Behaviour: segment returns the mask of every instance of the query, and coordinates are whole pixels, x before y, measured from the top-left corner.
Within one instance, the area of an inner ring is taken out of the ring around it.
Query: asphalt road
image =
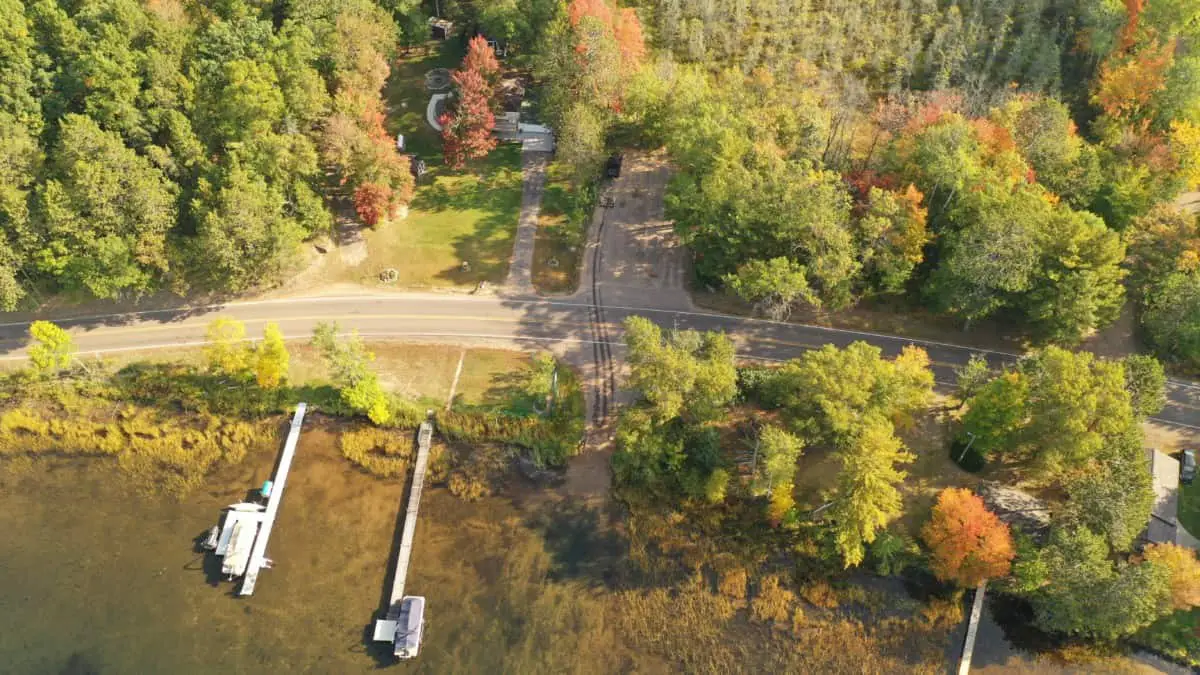
[[[345,296],[323,296],[243,302],[214,306],[61,319],[57,322],[70,330],[81,354],[99,354],[134,350],[197,346],[202,344],[207,323],[220,315],[244,321],[251,336],[259,335],[264,323],[276,321],[289,339],[307,339],[317,322],[336,321],[344,331],[356,330],[366,338],[438,342],[537,345],[547,346],[578,365],[590,363],[597,340],[589,322],[590,305],[582,300],[407,293],[382,295],[364,294]],[[946,344],[853,331],[768,321],[703,312],[607,305],[604,309],[605,339],[618,360],[623,349],[621,323],[629,315],[643,315],[666,328],[724,331],[733,338],[741,358],[781,362],[828,343],[843,347],[855,341],[867,341],[892,357],[907,345],[919,345],[929,353],[936,381],[944,387],[954,383],[954,370],[976,353],[985,354],[994,365],[1012,362],[1016,356]],[[1160,422],[1200,430],[1200,386],[1184,382],[1171,382],[1168,407],[1154,419]],[[28,323],[0,323],[0,360],[21,359],[27,337]]]

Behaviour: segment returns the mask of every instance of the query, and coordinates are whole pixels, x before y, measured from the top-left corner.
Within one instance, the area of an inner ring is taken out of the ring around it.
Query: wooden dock
[[[412,659],[418,655],[423,633],[425,597],[419,596],[405,596],[406,579],[412,551],[422,490],[431,447],[433,426],[429,419],[422,423],[418,432],[418,451],[413,473],[412,485],[410,490],[388,604],[384,618],[375,622],[373,640],[393,643],[393,655],[401,659]]]
[[[426,420],[420,427],[418,434],[418,452],[414,467],[412,485],[409,496],[390,598],[389,614],[398,611],[400,601],[404,596],[405,585],[413,544],[421,495],[430,452],[432,436],[432,423]]]
[[[266,549],[281,502],[287,478],[299,438],[302,424],[306,411],[306,403],[299,403],[292,421],[277,471],[274,477],[266,509],[262,516],[262,523],[255,541],[239,593],[242,597],[251,595],[254,591],[259,571],[267,564]]]

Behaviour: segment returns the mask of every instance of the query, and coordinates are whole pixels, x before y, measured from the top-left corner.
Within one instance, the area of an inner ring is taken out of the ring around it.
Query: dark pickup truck
[[[623,154],[614,154],[608,159],[606,167],[606,177],[614,179],[620,177],[623,161]]]

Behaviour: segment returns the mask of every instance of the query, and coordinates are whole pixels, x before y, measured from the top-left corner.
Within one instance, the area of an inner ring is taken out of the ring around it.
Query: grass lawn
[[[366,347],[376,355],[373,366],[385,388],[396,393],[423,401],[426,405],[443,406],[446,402],[460,355],[465,353],[455,396],[455,405],[505,405],[510,403],[514,385],[531,361],[530,353],[506,350],[392,342],[367,342]],[[305,342],[289,341],[290,378],[293,383],[323,383],[327,381],[326,367],[314,349]],[[205,359],[200,348],[183,349],[130,351],[104,357],[104,361],[117,367],[133,362],[179,362],[199,364]],[[20,362],[8,361],[3,364],[24,365]]]
[[[587,227],[594,204],[594,187],[580,192],[573,191],[557,166],[553,163],[550,167],[538,221],[532,273],[534,286],[543,293],[571,293],[578,287],[581,257],[584,251]],[[557,265],[551,265],[551,260],[557,261]]]
[[[393,134],[404,133],[406,142],[406,151],[425,159],[430,165],[441,164],[441,136],[426,122],[426,107],[431,94],[425,87],[425,74],[434,68],[444,68],[452,70],[459,65],[465,52],[464,45],[457,40],[444,41],[431,41],[402,53],[393,63],[390,76],[384,90],[384,96],[388,110],[387,129]]]
[[[391,267],[399,272],[398,286],[411,287],[474,285],[481,281],[501,284],[506,276],[515,236],[521,200],[520,146],[506,144],[497,148],[484,161],[461,172],[452,172],[441,166],[432,167],[430,173],[421,179],[406,219],[380,225],[377,229],[364,232],[370,256],[349,272],[360,279],[373,283],[379,271]],[[469,264],[468,270],[461,267],[464,261]]]
[[[1180,484],[1180,497],[1178,507],[1178,519],[1181,525],[1193,536],[1200,536],[1200,481],[1194,481],[1190,485]]]
[[[419,178],[407,218],[361,231],[364,243],[349,245],[324,257],[309,284],[352,283],[380,287],[379,274],[386,269],[396,269],[399,278],[390,286],[414,288],[457,286],[473,287],[480,282],[501,283],[506,276],[519,216],[522,185],[520,145],[501,144],[487,158],[470,163],[463,170],[450,170],[443,162],[440,136],[426,122],[426,107],[431,93],[425,89],[425,73],[435,68],[455,68],[461,60],[462,46],[458,41],[432,42],[414,49],[396,60],[384,94],[388,105],[388,132],[405,135],[406,151],[425,161],[429,172]]]

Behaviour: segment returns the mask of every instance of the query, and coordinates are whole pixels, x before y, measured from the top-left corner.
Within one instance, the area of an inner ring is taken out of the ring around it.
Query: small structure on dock
[[[375,641],[392,642],[394,655],[401,659],[411,659],[417,656],[423,635],[425,600],[423,596],[404,596],[407,572],[412,550],[422,488],[431,447],[433,424],[428,419],[422,423],[418,432],[418,450],[396,564],[388,608],[384,619],[376,620],[373,636]]]
[[[238,594],[244,596],[253,594],[260,569],[271,567],[271,560],[264,555],[281,501],[289,470],[295,453],[306,408],[306,403],[300,403],[294,415],[276,473],[273,480],[265,481],[259,494],[267,499],[267,504],[243,502],[228,506],[222,523],[212,529],[203,546],[222,558],[222,571],[228,578],[242,577],[242,584]]]

